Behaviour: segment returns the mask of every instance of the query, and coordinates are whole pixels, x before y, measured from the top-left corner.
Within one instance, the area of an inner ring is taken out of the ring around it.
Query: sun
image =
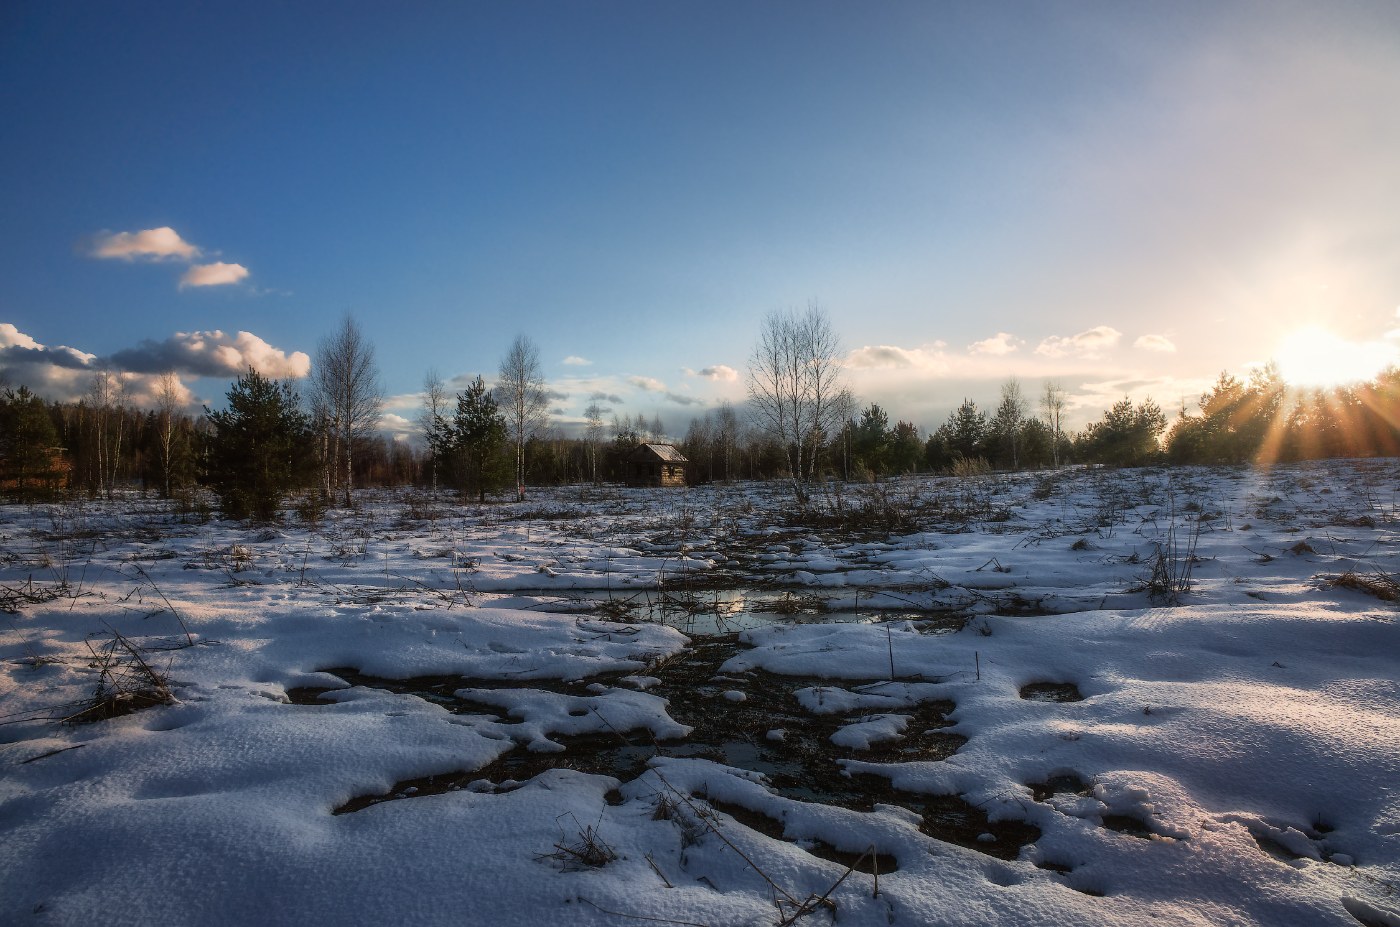
[[[1326,388],[1370,380],[1397,360],[1394,349],[1383,341],[1357,342],[1349,341],[1320,326],[1308,326],[1291,332],[1279,342],[1274,353],[1280,376],[1289,386]]]

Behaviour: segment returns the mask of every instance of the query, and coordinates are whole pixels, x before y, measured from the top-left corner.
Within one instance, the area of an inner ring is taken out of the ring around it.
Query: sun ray
[[[1382,341],[1355,342],[1344,339],[1322,326],[1312,325],[1291,332],[1278,343],[1274,355],[1281,376],[1291,386],[1302,388],[1325,388],[1369,380],[1397,361],[1396,352],[1392,345]]]

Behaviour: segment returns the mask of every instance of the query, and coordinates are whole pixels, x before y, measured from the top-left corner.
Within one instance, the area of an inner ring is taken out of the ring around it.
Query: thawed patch
[[[785,800],[868,812],[881,805],[902,807],[918,816],[920,830],[931,837],[1008,860],[1040,834],[1037,828],[1018,821],[989,821],[986,813],[954,795],[924,795],[894,788],[886,776],[848,773],[842,761],[855,758],[886,764],[936,762],[954,754],[967,738],[943,732],[954,703],[932,697],[933,686],[880,681],[842,686],[812,685],[813,680],[753,672],[725,675],[721,666],[741,649],[734,640],[709,640],[655,667],[643,693],[607,684],[634,681],[636,677],[603,677],[538,688],[538,683],[485,682],[442,676],[397,680],[377,678],[347,669],[324,670],[354,685],[416,696],[456,714],[482,721],[483,728],[508,739],[514,745],[486,766],[400,780],[385,792],[356,796],[333,810],[337,814],[357,812],[386,802],[463,791],[476,794],[506,794],[547,772],[562,770],[607,776],[628,784],[645,776],[657,758],[702,760],[760,776],[771,794]],[[340,687],[302,688],[287,693],[295,705],[324,705],[350,691]],[[829,860],[851,864],[864,854],[836,849],[814,838],[798,844]],[[749,809],[742,822],[770,836],[783,836],[764,809]],[[873,852],[860,864],[870,871],[893,872],[897,865]],[[871,706],[899,706],[905,714],[869,714]],[[743,686],[744,699],[728,698],[736,685]]]

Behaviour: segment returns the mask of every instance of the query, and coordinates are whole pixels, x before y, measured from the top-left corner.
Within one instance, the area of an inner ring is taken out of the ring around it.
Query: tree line
[[[223,408],[192,415],[183,410],[180,382],[173,371],[157,378],[153,408],[139,409],[128,400],[123,379],[112,370],[96,370],[84,398],[68,403],[47,402],[23,386],[0,389],[0,494],[31,500],[65,492],[110,497],[118,486],[138,485],[151,493],[193,504],[200,486],[214,491],[222,511],[236,517],[271,518],[292,494],[308,509],[351,502],[352,487],[413,485],[451,489],[477,502],[502,492],[523,500],[527,486],[614,481],[625,478],[628,456],[642,443],[674,443],[689,460],[691,482],[781,478],[792,482],[801,501],[818,479],[866,480],[918,472],[1036,469],[1081,463],[1113,465],[1252,463],[1400,454],[1400,370],[1392,369],[1361,385],[1306,391],[1290,390],[1272,366],[1256,370],[1242,381],[1224,372],[1191,411],[1183,404],[1172,421],[1153,400],[1116,402],[1096,421],[1073,433],[1063,429],[1067,392],[1049,381],[1030,399],[1014,377],[1002,385],[997,406],[986,411],[967,398],[930,433],[891,415],[876,402],[860,407],[841,379],[839,347],[824,313],[814,306],[805,313],[775,313],[768,318],[750,363],[747,405],[722,404],[691,419],[682,437],[671,436],[658,416],[620,416],[595,402],[585,409],[582,432],[569,436],[551,423],[539,352],[529,337],[517,337],[502,360],[494,387],[478,376],[454,395],[435,371],[425,377],[420,422],[423,445],[388,439],[377,431],[384,400],[373,348],[350,317],[319,346],[311,376],[302,384],[272,380],[251,369],[232,383]]]

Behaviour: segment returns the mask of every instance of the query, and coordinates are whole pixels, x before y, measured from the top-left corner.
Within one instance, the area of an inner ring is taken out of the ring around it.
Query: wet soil
[[[1028,783],[1034,799],[1043,802],[1055,794],[1071,794],[1085,796],[1091,795],[1091,786],[1077,775],[1071,773],[1048,778],[1044,783]],[[1155,833],[1150,824],[1140,817],[1124,814],[1110,814],[1101,816],[1101,823],[1104,828],[1115,832],[1146,839],[1154,838]]]
[[[823,841],[807,838],[802,841],[803,848],[813,855],[868,874],[887,874],[897,871],[899,867],[897,858],[889,854],[876,853],[873,846],[864,853],[843,851]],[[739,805],[708,798],[707,803],[716,810],[728,815],[745,826],[775,839],[786,840],[785,827],[781,821]]]
[[[1032,792],[1033,798],[1037,801],[1043,802],[1053,795],[1058,794],[1074,794],[1086,796],[1090,793],[1090,786],[1076,774],[1064,774],[1050,777],[1044,783],[1029,783],[1028,786]]]
[[[900,709],[817,716],[805,711],[793,694],[800,689],[832,684],[831,680],[781,676],[759,671],[725,675],[719,669],[740,647],[734,635],[701,638],[681,654],[646,671],[661,681],[645,691],[668,699],[671,718],[694,729],[684,740],[655,743],[647,730],[573,736],[551,734],[566,749],[559,753],[535,753],[518,746],[484,767],[401,781],[385,794],[357,796],[334,810],[335,814],[352,813],[382,802],[452,791],[506,792],[551,769],[570,769],[629,781],[643,774],[655,756],[702,758],[764,775],[772,791],[786,798],[869,812],[878,804],[900,805],[922,816],[922,829],[931,836],[1004,859],[1015,859],[1021,847],[1039,838],[1039,829],[1019,821],[989,822],[985,813],[957,796],[934,796],[895,790],[885,776],[844,773],[843,758],[894,764],[947,759],[967,740],[946,730],[953,702],[935,699]],[[430,676],[399,680],[373,677],[346,667],[323,670],[350,683],[428,699],[456,713],[487,716],[505,725],[512,723],[501,708],[455,696],[460,689],[538,689],[573,695],[591,695],[589,684],[617,684],[622,672],[579,681],[469,679],[457,676]],[[910,718],[902,737],[857,751],[838,747],[829,739],[840,728],[873,713],[897,713]],[[782,838],[782,824],[752,810],[724,807],[751,828]],[[320,696],[333,689],[304,687],[287,691],[291,702],[302,705],[325,705]],[[802,843],[816,855],[850,866],[861,854],[845,854],[828,845]],[[863,871],[894,871],[895,861],[884,856],[862,860]],[[878,693],[886,682],[857,683],[841,681],[842,688]],[[741,691],[742,701],[726,696]]]
[[[1147,822],[1136,816],[1121,814],[1108,814],[1101,817],[1102,826],[1106,829],[1131,836],[1147,839],[1151,839],[1155,833]]]
[[[1019,694],[1022,699],[1035,701],[1061,703],[1066,703],[1082,701],[1084,697],[1073,682],[1034,682],[1021,687]]]
[[[539,606],[545,611],[586,612],[608,620],[666,624],[690,636],[720,636],[751,628],[771,625],[812,622],[835,623],[867,623],[891,620],[909,620],[927,632],[956,631],[966,624],[967,616],[963,610],[934,607],[928,600],[929,587],[897,588],[840,595],[815,594],[804,587],[794,589],[753,577],[730,578],[701,574],[668,581],[665,587],[630,590],[575,591]],[[1039,614],[1043,611],[1014,595],[1004,605],[1006,614]],[[540,597],[551,598],[550,591],[540,590]]]

